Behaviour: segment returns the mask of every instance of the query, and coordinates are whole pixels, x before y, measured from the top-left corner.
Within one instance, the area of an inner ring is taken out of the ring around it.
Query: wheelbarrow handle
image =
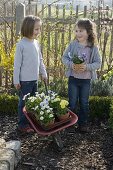
[[[46,94],[47,95],[48,95],[48,91],[47,84],[44,80],[44,82]]]

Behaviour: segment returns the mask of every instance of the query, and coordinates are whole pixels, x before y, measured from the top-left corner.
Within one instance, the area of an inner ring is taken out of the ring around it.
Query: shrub
[[[90,111],[90,115],[93,119],[94,117],[103,118],[108,118],[111,110],[110,111],[111,102],[113,101],[113,97],[103,97],[95,96],[91,96],[89,100]]]
[[[5,114],[12,115],[16,113],[17,113],[18,101],[18,97],[16,96],[14,96],[6,94],[2,94],[1,96],[0,94],[0,114]]]
[[[95,80],[97,81],[93,81],[91,82],[91,86],[90,95],[93,96],[112,96],[113,94],[113,88],[110,82],[111,81],[105,80]]]
[[[113,97],[104,97],[94,96],[90,96],[89,103],[90,108],[90,112],[89,114],[92,119],[94,118],[98,118],[102,119],[105,118],[109,119],[110,124],[112,127],[113,130]],[[5,114],[12,115],[16,113],[17,113],[18,101],[18,96],[16,96],[5,94],[1,94],[0,97],[0,114]]]
[[[110,127],[111,127],[113,133],[113,102],[112,100],[110,107],[110,112],[109,119],[108,119]]]

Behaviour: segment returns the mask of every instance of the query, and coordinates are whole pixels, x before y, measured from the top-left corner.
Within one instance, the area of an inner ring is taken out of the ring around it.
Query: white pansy
[[[48,108],[47,113],[50,113],[50,110]]]
[[[28,98],[31,102],[34,102],[36,99],[37,98],[33,96]]]
[[[40,104],[41,108],[44,107],[45,107],[45,102],[41,102]]]
[[[41,107],[41,110],[45,110],[45,107]]]
[[[50,104],[49,103],[48,99],[44,99],[43,101],[45,104],[46,105]]]
[[[39,95],[39,93],[37,92],[34,93],[37,95]]]
[[[44,117],[42,116],[41,115],[40,120],[44,120]]]
[[[50,118],[54,117],[53,114],[50,114],[49,117]]]
[[[55,99],[55,96],[51,96],[51,100]]]
[[[47,106],[45,107],[48,109],[51,107]]]
[[[53,92],[50,90],[48,90],[48,94],[51,94]]]
[[[43,92],[39,95],[42,97],[46,96],[45,95]]]
[[[50,96],[46,96],[45,99],[45,100],[50,101]]]
[[[54,109],[52,108],[48,108],[52,111]]]
[[[40,111],[40,115],[43,115],[45,113],[42,111]]]
[[[34,102],[35,101],[34,97],[32,100],[31,98],[31,102]]]

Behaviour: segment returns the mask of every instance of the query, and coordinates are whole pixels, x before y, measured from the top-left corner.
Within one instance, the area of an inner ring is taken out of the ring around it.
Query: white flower
[[[44,117],[42,116],[41,115],[40,120],[44,120]]]
[[[39,95],[39,93],[37,92],[34,93],[37,95]]]
[[[35,98],[33,98],[32,97],[31,102],[34,102],[35,100]]]
[[[47,113],[50,113],[51,110],[50,111],[48,108]]]
[[[45,104],[46,105],[50,104],[49,103],[48,99],[44,99],[43,101]]]
[[[54,117],[53,114],[50,114],[49,117],[50,118]]]
[[[37,98],[33,96],[29,97],[28,100],[31,100],[29,101],[34,102]]]
[[[46,107],[46,109],[49,109],[50,108],[48,104]]]
[[[46,96],[45,95],[43,92],[39,95],[42,97]]]
[[[50,96],[46,96],[44,100],[49,101],[50,101]]]
[[[46,104],[45,102],[41,102],[40,104],[41,108],[44,108]]]
[[[48,94],[51,94],[53,92],[50,90],[48,90]]]
[[[40,115],[43,115],[45,113],[42,111],[40,111]]]
[[[48,108],[52,111],[54,109],[52,108]]]

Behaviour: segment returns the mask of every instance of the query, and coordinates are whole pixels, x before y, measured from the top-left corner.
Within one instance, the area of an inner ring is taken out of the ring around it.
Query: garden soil
[[[21,141],[21,160],[15,170],[113,170],[113,135],[110,130],[106,121],[101,122],[96,121],[92,123],[89,123],[89,129],[90,129],[88,133],[82,134],[77,130],[75,126],[71,126],[60,133],[63,142],[64,148],[60,151],[56,144],[56,143],[53,142],[52,137],[53,136],[45,137],[40,136],[36,133],[30,134],[24,134],[24,135],[17,132],[17,118],[15,115],[14,117],[8,116],[1,116],[0,119],[0,137],[3,137],[6,141],[13,140],[17,140]]]

